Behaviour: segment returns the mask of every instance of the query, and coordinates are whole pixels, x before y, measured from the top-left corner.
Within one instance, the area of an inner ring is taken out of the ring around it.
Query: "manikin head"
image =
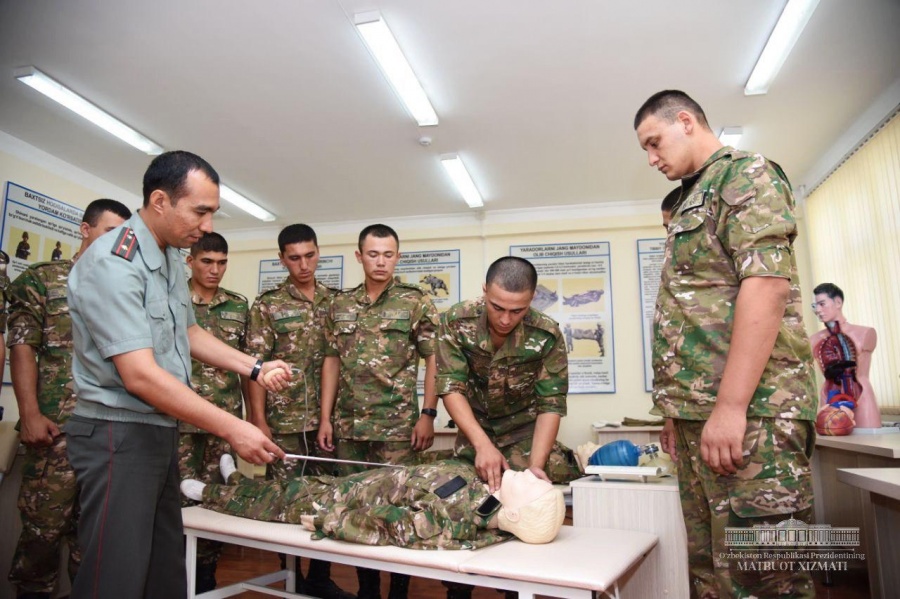
[[[844,295],[841,289],[837,286],[831,283],[824,283],[814,287],[814,302],[812,307],[820,321],[827,323],[843,320],[842,307],[844,299]]]
[[[562,493],[549,482],[539,479],[530,470],[520,471],[506,470],[503,475],[501,485],[497,494],[502,506],[497,515],[497,522],[500,529],[510,533],[526,543],[538,544],[551,542],[557,535],[565,517],[565,504]]]

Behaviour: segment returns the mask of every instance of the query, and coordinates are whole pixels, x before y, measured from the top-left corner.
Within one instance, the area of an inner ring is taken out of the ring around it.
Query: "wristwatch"
[[[422,409],[421,410],[421,414],[429,416],[433,418],[437,417],[438,413],[436,409],[430,408],[424,408]]]

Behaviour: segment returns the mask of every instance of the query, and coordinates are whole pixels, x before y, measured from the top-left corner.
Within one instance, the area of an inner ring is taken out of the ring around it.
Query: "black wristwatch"
[[[438,413],[436,409],[432,408],[424,408],[422,409],[421,410],[421,414],[429,416],[433,418],[437,417]]]
[[[252,369],[249,377],[251,381],[257,381],[259,375],[263,364],[263,360],[258,359],[256,363]]]

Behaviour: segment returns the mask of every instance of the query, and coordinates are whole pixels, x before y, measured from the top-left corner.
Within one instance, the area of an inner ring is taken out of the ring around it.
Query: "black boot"
[[[362,568],[357,568],[357,575],[359,583],[359,590],[357,594],[357,599],[381,599],[380,588],[380,571],[372,569]]]
[[[195,593],[198,594],[210,591],[216,589],[217,583],[215,576],[216,572],[216,564],[198,564],[196,570]]]
[[[410,576],[408,575],[396,573],[392,573],[390,580],[390,591],[389,589],[388,599],[407,599],[410,580]]]
[[[320,560],[311,560],[304,588],[304,594],[323,599],[356,599],[356,596],[341,589],[330,577],[331,563]]]

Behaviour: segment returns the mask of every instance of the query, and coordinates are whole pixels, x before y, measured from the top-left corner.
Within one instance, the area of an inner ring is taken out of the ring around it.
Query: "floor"
[[[279,569],[279,561],[276,554],[260,550],[227,545],[220,559],[217,577],[220,587],[261,574]],[[830,587],[824,586],[820,575],[816,577],[817,597],[821,599],[866,599],[870,597],[866,571],[859,569],[835,574],[834,584]],[[446,591],[439,581],[419,578],[413,578],[410,585],[408,599],[441,599],[446,596]],[[356,593],[357,583],[355,568],[334,563],[332,570],[332,578],[344,590]],[[492,589],[476,588],[472,599],[503,599],[503,595]],[[389,574],[382,574],[382,597],[386,598],[389,585]],[[265,598],[269,595],[252,592],[246,592],[238,596],[242,598]],[[306,569],[308,561],[304,559],[302,568]]]

